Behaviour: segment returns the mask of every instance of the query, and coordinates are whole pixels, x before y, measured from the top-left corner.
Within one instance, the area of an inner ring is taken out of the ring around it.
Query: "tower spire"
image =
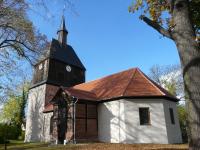
[[[68,31],[66,30],[65,23],[65,19],[63,14],[62,18],[60,28],[57,32],[58,36],[58,41],[62,44],[67,44],[67,37]]]

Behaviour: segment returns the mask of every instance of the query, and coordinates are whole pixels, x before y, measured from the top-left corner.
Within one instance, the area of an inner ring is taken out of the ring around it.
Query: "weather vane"
[[[66,10],[66,4],[65,2],[63,9],[63,16]]]

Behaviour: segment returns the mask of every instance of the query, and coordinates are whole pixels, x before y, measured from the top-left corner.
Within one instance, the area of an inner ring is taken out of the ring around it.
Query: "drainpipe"
[[[73,135],[74,133],[73,138],[73,144],[76,144],[75,129],[76,125],[76,104],[78,100],[78,98],[73,97]]]

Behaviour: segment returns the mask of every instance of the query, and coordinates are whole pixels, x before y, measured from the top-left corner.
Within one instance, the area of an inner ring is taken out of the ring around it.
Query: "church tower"
[[[57,39],[52,39],[50,47],[47,54],[45,58],[38,62],[34,67],[34,73],[31,87],[29,91],[28,100],[28,109],[27,114],[26,127],[25,142],[44,141],[49,141],[50,137],[46,137],[44,136],[46,132],[50,132],[48,127],[50,122],[50,120],[52,113],[48,113],[48,115],[43,114],[44,107],[47,105],[52,96],[54,96],[55,92],[60,86],[65,87],[69,87],[85,82],[85,72],[86,70],[82,63],[76,54],[73,48],[68,44],[67,40],[68,32],[65,25],[65,20],[63,15],[62,17],[61,24],[59,30],[57,31],[58,37]]]
[[[69,44],[68,46],[67,39],[68,31],[66,30],[64,17],[62,17],[61,25],[59,30],[57,31],[58,37],[58,39],[52,39],[52,40],[48,56],[44,59],[36,64],[35,67],[35,72],[33,80],[33,86],[37,86],[37,85],[45,82],[46,83],[53,84],[53,85],[69,87],[85,82],[85,68],[78,57],[73,49]]]

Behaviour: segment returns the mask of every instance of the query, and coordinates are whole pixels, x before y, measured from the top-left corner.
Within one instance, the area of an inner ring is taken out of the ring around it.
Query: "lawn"
[[[49,146],[48,144],[44,143],[28,143],[24,144],[23,142],[14,141],[11,141],[10,145],[9,143],[7,149],[10,150],[58,150],[56,149],[63,150],[80,150],[78,149],[85,150],[187,150],[188,148],[187,144],[177,144],[173,145],[165,144],[117,144],[99,143],[85,143],[75,144],[77,145],[70,144],[63,146],[64,145],[54,146]],[[0,145],[0,150],[4,150],[4,145]]]

